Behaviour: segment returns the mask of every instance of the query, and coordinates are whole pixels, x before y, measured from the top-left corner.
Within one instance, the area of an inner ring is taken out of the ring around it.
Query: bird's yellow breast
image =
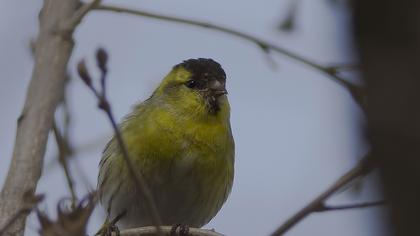
[[[229,105],[226,98],[221,98],[221,110],[216,114],[205,114],[204,108],[194,107],[191,110],[185,109],[179,112],[179,105],[175,111],[166,105],[139,106],[133,117],[128,118],[123,126],[125,138],[131,152],[140,159],[170,160],[184,158],[192,155],[199,159],[198,162],[224,162],[228,155],[233,155],[233,140],[229,120]],[[147,102],[160,103],[163,101],[149,101]],[[142,116],[141,120],[136,116]],[[203,114],[199,114],[202,110]]]

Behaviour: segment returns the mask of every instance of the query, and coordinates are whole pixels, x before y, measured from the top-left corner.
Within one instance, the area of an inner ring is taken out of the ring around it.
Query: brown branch
[[[206,22],[159,14],[146,11],[142,10],[138,10],[105,4],[101,4],[94,7],[94,10],[108,11],[113,12],[124,13],[139,16],[176,23],[205,28],[228,34],[234,36],[238,37],[247,41],[251,42],[256,45],[266,53],[270,51],[274,51],[280,54],[300,62],[312,68],[327,74],[335,81],[344,86],[347,86],[348,82],[342,78],[336,75],[331,74],[328,68],[314,62],[313,62],[286,49],[276,45],[270,43],[252,35],[237,30],[222,26]]]
[[[64,0],[60,1],[52,0],[45,0],[40,15],[40,30],[35,45],[35,62],[31,80],[27,92],[25,103],[21,114],[18,121],[13,155],[7,177],[0,195],[0,225],[4,225],[4,223],[22,209],[23,204],[22,200],[22,196],[27,189],[35,190],[42,171],[43,162],[48,134],[51,128],[55,110],[60,101],[64,91],[64,83],[66,76],[66,67],[73,48],[73,40],[67,35],[57,34],[57,25],[69,19],[77,9],[79,2],[76,0]],[[21,214],[11,227],[9,227],[6,233],[19,236],[23,234],[27,212]]]
[[[363,87],[353,84],[349,82],[340,76],[337,70],[334,70],[330,67],[326,67],[311,61],[286,49],[268,42],[250,34],[226,27],[206,22],[159,14],[157,13],[152,13],[147,11],[128,8],[105,4],[99,4],[94,7],[93,10],[98,10],[129,14],[137,16],[141,16],[153,19],[165,21],[209,29],[228,34],[245,40],[253,43],[266,54],[273,51],[297,61],[306,65],[325,74],[335,82],[344,87],[347,88],[351,95],[364,111],[366,110],[366,105],[365,92]]]
[[[57,211],[55,220],[50,219],[45,212],[37,211],[37,214],[40,226],[39,235],[44,236],[86,236],[86,227],[92,213],[95,207],[97,199],[96,192],[92,192],[87,195],[77,202],[76,207],[70,209],[63,203],[67,200],[64,198],[59,201],[56,207]]]
[[[101,76],[100,80],[101,90],[98,90],[93,86],[92,81],[85,64],[83,60],[80,61],[78,65],[78,71],[79,75],[98,100],[98,107],[105,112],[113,128],[115,137],[121,149],[123,158],[126,163],[127,168],[131,176],[134,181],[136,186],[140,189],[145,198],[147,207],[153,223],[155,226],[158,235],[162,235],[161,227],[162,223],[153,197],[150,191],[144,178],[140,172],[134,170],[133,166],[134,166],[125,143],[122,136],[114,117],[112,113],[111,107],[106,95],[106,85],[107,65],[106,67],[107,59],[107,53],[102,49],[98,49],[96,56],[97,56],[97,63],[99,68],[101,72]]]
[[[130,229],[121,231],[120,235],[123,236],[154,236],[158,233],[157,232],[155,227],[146,226],[148,227],[143,227]],[[224,236],[212,230],[201,229],[195,228],[189,228],[189,236]],[[170,235],[171,230],[173,226],[161,226],[162,231],[163,235]],[[116,236],[115,232],[112,236]]]
[[[286,32],[290,32],[294,30],[295,29],[297,13],[298,8],[301,4],[301,1],[299,0],[294,0],[290,2],[286,13],[286,17],[282,20],[279,23],[277,28],[281,31]]]
[[[352,169],[346,173],[336,181],[325,191],[300,210],[274,231],[270,236],[277,236],[282,235],[295,225],[304,219],[305,217],[323,207],[325,200],[351,182],[357,178],[366,174],[370,172],[373,168],[370,157],[366,156]]]
[[[7,220],[5,224],[0,230],[0,236],[4,234],[13,224],[16,221],[21,217],[24,215],[28,215],[33,209],[33,208],[22,207],[21,209],[17,211],[14,215],[12,215],[10,219]]]
[[[64,138],[61,134],[57,126],[55,120],[53,123],[53,131],[57,145],[59,151],[58,158],[61,165],[65,174],[66,180],[69,190],[71,194],[71,206],[73,210],[76,206],[77,200],[77,196],[75,192],[74,187],[73,181],[69,168],[68,163],[68,159],[70,152],[69,146]]]
[[[333,206],[323,205],[319,208],[314,210],[314,212],[322,212],[331,211],[342,210],[357,209],[371,207],[383,206],[387,203],[383,200],[379,201],[362,203],[351,204],[345,205]]]

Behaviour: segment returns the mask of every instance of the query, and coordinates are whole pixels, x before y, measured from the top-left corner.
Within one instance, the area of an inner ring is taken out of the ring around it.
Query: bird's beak
[[[212,81],[209,86],[212,95],[213,95],[217,97],[227,94],[228,94],[227,89],[226,91],[225,83],[220,81],[216,79]]]

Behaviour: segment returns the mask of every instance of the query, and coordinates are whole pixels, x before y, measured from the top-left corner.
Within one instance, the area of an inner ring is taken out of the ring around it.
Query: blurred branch
[[[327,67],[327,71],[328,70],[332,71],[330,72],[335,74],[337,73],[345,71],[351,71],[360,70],[360,65],[356,64],[337,64],[335,65],[331,65]]]
[[[333,211],[339,210],[358,209],[363,208],[381,206],[383,206],[387,203],[383,200],[379,201],[362,203],[351,204],[345,205],[333,206],[323,205],[319,208],[314,210],[314,212],[318,212]]]
[[[371,158],[368,154],[352,169],[346,173],[332,184],[327,190],[322,193],[308,204],[300,210],[279,227],[275,231],[271,236],[277,236],[285,234],[288,230],[304,219],[305,217],[314,212],[316,212],[324,207],[324,202],[332,195],[357,178],[364,175],[368,173],[374,168]]]
[[[282,20],[280,22],[278,25],[278,29],[284,32],[290,32],[294,30],[295,28],[296,20],[296,16],[298,7],[301,3],[301,0],[291,0],[291,3],[290,1],[289,6],[286,13],[286,17]]]
[[[52,125],[55,110],[64,92],[64,86],[66,75],[66,69],[74,44],[72,38],[60,33],[56,26],[66,21],[73,15],[79,5],[79,1],[75,0],[64,0],[60,1],[52,0],[44,0],[43,7],[39,15],[39,33],[35,45],[35,61],[31,81],[28,87],[25,103],[21,114],[17,122],[17,128],[12,160],[7,177],[0,195],[0,225],[4,225],[6,220],[17,214],[23,207],[25,203],[22,201],[22,197],[27,190],[35,191],[39,179],[41,175],[45,151],[48,135]],[[25,227],[25,220],[28,213],[27,211],[19,215],[12,225],[7,230],[7,234],[18,236],[22,235]]]
[[[109,139],[111,135],[112,134],[103,134],[99,136],[87,141],[82,143],[77,146],[73,145],[70,145],[70,143],[67,144],[70,149],[71,156],[68,158],[73,159],[77,158],[81,155],[78,154],[81,154],[91,152],[103,147],[103,146]],[[59,159],[53,159],[44,165],[46,169],[52,168],[59,163]],[[64,133],[63,131],[63,136],[65,137]]]
[[[6,220],[4,225],[0,227],[0,236],[4,234],[9,227],[23,215],[27,215],[28,214],[43,200],[44,196],[42,195],[33,195],[33,191],[31,190],[26,192],[23,197],[23,204],[20,210],[19,210],[12,216],[7,220]]]
[[[61,165],[65,174],[66,179],[69,190],[71,194],[71,203],[73,210],[76,206],[77,197],[74,190],[74,186],[73,182],[67,161],[68,158],[70,154],[70,149],[67,140],[63,138],[63,137],[58,129],[58,128],[55,121],[53,123],[53,131],[55,138],[59,151],[58,158]]]
[[[66,31],[73,31],[74,28],[79,24],[89,11],[90,11],[95,7],[100,4],[100,2],[103,0],[93,0],[89,3],[85,3],[73,14],[72,18],[71,18],[63,24],[61,30]]]
[[[139,10],[103,4],[102,4],[95,7],[94,10],[110,11],[113,12],[123,13],[151,18],[166,21],[194,26],[206,28],[214,30],[238,37],[244,39],[253,43],[263,50],[264,53],[271,50],[275,51],[281,54],[303,63],[315,69],[328,73],[323,66],[317,64],[306,59],[278,46],[269,43],[263,40],[249,34],[239,31],[222,26],[217,25],[206,22],[193,20],[170,16]]]
[[[154,19],[166,21],[199,27],[205,28],[232,35],[253,43],[259,47],[264,53],[269,53],[267,52],[273,51],[302,63],[329,76],[332,80],[349,89],[352,94],[355,89],[356,85],[351,84],[343,78],[340,77],[337,73],[333,73],[328,67],[325,67],[287,50],[287,49],[281,47],[270,43],[259,38],[243,32],[237,30],[222,26],[206,22],[159,14],[146,11],[142,10],[138,10],[105,4],[101,4],[94,7],[94,10],[108,11],[113,12],[124,13],[133,15],[146,17]]]
[[[157,232],[155,227],[147,226],[145,227],[144,227],[129,229],[122,231],[121,231],[120,235],[123,236],[154,236],[158,233]],[[218,233],[213,230],[200,229],[196,228],[189,228],[189,232],[188,235],[191,236],[222,236],[224,235]],[[171,230],[173,226],[161,226],[162,232],[165,235],[170,235]],[[112,236],[116,236],[115,232]]]
[[[141,173],[134,170],[133,167],[132,160],[129,154],[128,150],[112,113],[110,104],[106,95],[106,86],[107,66],[107,62],[108,56],[104,49],[99,48],[96,54],[97,64],[101,72],[101,76],[100,81],[101,89],[97,90],[92,83],[92,79],[89,73],[83,60],[79,62],[77,67],[79,75],[84,82],[87,86],[92,92],[98,100],[98,107],[105,112],[111,124],[115,134],[115,137],[121,149],[123,158],[126,163],[127,168],[135,184],[141,191],[145,197],[146,203],[150,216],[155,227],[158,235],[162,235],[161,227],[161,220],[153,197]]]

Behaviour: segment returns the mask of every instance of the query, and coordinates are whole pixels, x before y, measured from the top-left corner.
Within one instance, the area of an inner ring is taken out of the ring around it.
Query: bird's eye
[[[186,85],[188,88],[192,88],[196,87],[197,83],[195,80],[190,80],[186,82]]]

